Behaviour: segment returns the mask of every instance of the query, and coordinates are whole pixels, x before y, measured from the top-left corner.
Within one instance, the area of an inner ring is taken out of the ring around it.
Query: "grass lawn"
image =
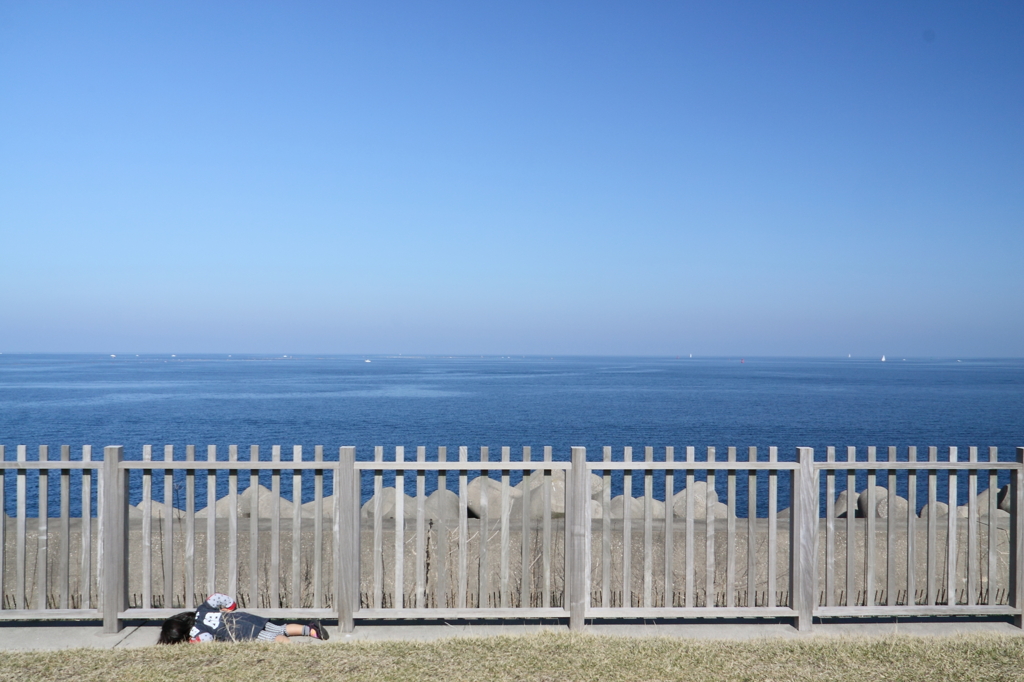
[[[291,645],[211,644],[119,650],[69,650],[53,652],[0,652],[0,680],[113,680],[117,682],[164,680],[187,682],[203,680],[276,682],[284,680],[433,680],[439,682],[526,680],[747,680],[781,682],[793,680],[968,680],[1024,680],[1024,637],[990,635],[947,638],[886,637],[882,638],[823,638],[740,642],[698,641],[661,638],[625,638],[553,633],[533,635],[450,639],[433,642],[400,642],[300,644]]]

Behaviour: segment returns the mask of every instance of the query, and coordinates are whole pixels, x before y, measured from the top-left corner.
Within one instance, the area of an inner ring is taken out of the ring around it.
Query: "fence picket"
[[[826,542],[825,575],[825,606],[835,606],[835,573],[834,569],[835,559],[835,471],[829,469],[826,473]],[[835,446],[827,446],[826,462],[835,462]]]
[[[543,513],[542,522],[542,608],[551,608],[551,545],[552,535],[551,512],[551,498],[552,490],[550,469],[543,470],[542,497]],[[544,446],[543,462],[552,462],[552,451],[551,446]]]
[[[532,570],[530,558],[531,512],[531,486],[532,480],[531,471],[527,468],[523,468],[522,486],[523,490],[522,502],[521,551],[521,563],[520,608],[526,608],[530,606],[530,600],[532,577]],[[531,461],[531,446],[524,446],[522,450],[522,460],[525,465]]]
[[[82,586],[82,609],[90,609],[92,605],[91,597],[92,589],[92,493],[92,469],[85,467],[82,471],[82,535],[81,578],[80,582]],[[82,458],[83,462],[92,462],[92,445],[83,445]]]
[[[227,594],[236,595],[238,585],[237,581],[238,575],[238,510],[237,506],[238,494],[238,469],[230,469],[228,473],[228,482],[229,486],[228,493],[228,506],[229,510],[227,522],[228,526],[228,573]],[[229,445],[229,461],[238,462],[238,445]]]
[[[324,513],[323,504],[323,481],[324,473],[323,469],[315,469],[314,474],[314,536],[313,549],[314,553],[313,576],[313,608],[322,608],[324,604],[323,593],[323,517]],[[323,463],[323,445],[315,445],[314,450],[314,461]],[[337,494],[341,494],[340,489]]]
[[[976,565],[979,559],[978,552],[978,521],[977,498],[977,486],[978,470],[969,470],[968,477],[968,552],[966,569],[967,573],[967,605],[973,605],[977,604],[978,575],[979,571]],[[969,446],[969,462],[978,462],[978,450],[976,446]]]
[[[927,550],[927,605],[932,606],[937,605],[938,593],[937,540],[937,470],[929,469],[928,474],[928,493]],[[937,447],[929,445],[929,463],[937,463]]]
[[[395,557],[394,562],[395,579],[393,597],[394,608],[405,608],[405,510],[404,505],[405,499],[405,480],[404,469],[397,469],[396,474],[394,518],[395,531],[394,536]],[[404,446],[396,446],[395,451],[395,462],[405,462]]]
[[[459,473],[459,531],[458,580],[457,608],[468,609],[468,570],[467,566],[468,556],[468,498],[467,481],[468,447],[459,446],[459,461],[461,465]]]
[[[769,520],[768,531],[769,535],[768,546],[769,555],[768,562],[768,599],[767,606],[776,607],[779,603],[777,597],[777,575],[778,553],[777,526],[778,519],[777,514],[777,487],[778,481],[777,471],[769,468],[769,493],[768,516]],[[769,451],[769,463],[778,463],[777,446],[770,446]]]
[[[281,493],[280,482],[282,470],[278,468],[271,470],[271,533],[270,558],[271,564],[269,578],[269,608],[277,608],[281,606],[280,591],[280,509]],[[271,461],[275,463],[281,463],[281,445],[272,445]]]
[[[847,446],[847,463],[851,464],[850,468],[846,469],[847,510],[846,515],[846,578],[845,587],[846,591],[845,606],[849,607],[856,606],[858,602],[856,590],[855,568],[856,528],[856,508],[857,504],[856,487],[856,470],[853,466],[856,461],[856,448],[852,446]]]
[[[917,590],[916,586],[917,552],[917,477],[915,469],[908,469],[908,507],[907,530],[907,596],[906,603],[911,606],[916,605],[916,598]],[[908,462],[917,462],[917,446],[909,446],[908,451]]]
[[[58,608],[63,609],[69,608],[70,572],[70,469],[61,469],[60,474],[60,538],[58,580],[58,587],[60,594]],[[61,461],[70,461],[70,445],[61,445]],[[0,525],[6,519],[3,513],[0,517]],[[148,546],[148,540],[144,539],[143,544]],[[2,504],[0,504],[0,512],[3,512]],[[3,568],[0,562],[0,572]],[[0,588],[0,595],[4,594]]]
[[[726,580],[726,607],[731,608],[735,606],[736,551],[735,543],[736,531],[736,471],[730,469],[727,473],[727,505],[728,509],[726,524],[727,528],[726,551],[727,557]],[[736,462],[736,447],[730,446],[727,450],[727,461],[731,463]]]
[[[26,592],[26,542],[27,530],[26,511],[27,469],[18,469],[16,475],[16,549],[15,553],[16,579],[15,604],[17,609],[27,609]],[[16,454],[18,463],[27,461],[26,446],[18,444]]]
[[[510,471],[504,468],[501,472],[500,549],[500,608],[508,608],[510,603],[509,585],[510,531]],[[510,460],[510,448],[506,446],[501,449],[501,461],[507,464]]]
[[[48,497],[49,469],[40,469],[38,479],[37,548],[36,581],[36,608],[42,610],[47,608],[48,580]],[[39,461],[49,461],[49,449],[47,445],[39,445]]]
[[[957,604],[956,592],[957,584],[957,537],[958,532],[957,501],[958,476],[957,471],[950,469],[948,473],[947,555],[947,580],[946,589],[947,607]],[[957,447],[949,447],[949,459],[951,463],[957,461],[958,451]]]
[[[186,473],[185,543],[185,581],[184,585],[185,597],[185,608],[191,610],[195,608],[195,476],[195,470],[189,468]],[[186,462],[191,462],[195,460],[195,445],[186,445]],[[100,524],[101,530],[104,525],[101,520]]]
[[[260,492],[259,469],[250,469],[250,512],[249,535],[249,601],[254,606],[259,607],[258,553],[259,537],[259,500]],[[249,462],[259,462],[259,445],[250,445]]]
[[[705,589],[705,607],[710,608],[715,607],[715,573],[716,569],[715,552],[715,512],[713,502],[716,488],[715,475],[715,469],[707,472],[706,503],[706,518],[705,522],[706,530],[706,566]],[[715,462],[715,447],[707,447],[707,462]]]
[[[381,609],[383,602],[384,549],[383,544],[383,497],[382,477],[383,471],[377,468],[374,472],[373,521],[373,591],[372,604],[375,609]],[[374,462],[383,462],[384,452],[383,446],[376,446],[374,453]]]
[[[675,557],[674,544],[674,513],[672,500],[674,493],[674,470],[670,468],[665,471],[664,540],[664,602],[663,607],[674,607],[674,561]],[[674,449],[671,445],[665,448],[665,461],[671,464],[674,460]]]
[[[623,520],[622,541],[623,545],[622,574],[622,605],[626,607],[632,607],[632,517],[631,512],[633,496],[632,469],[626,468],[623,473],[624,481],[622,501],[623,507]],[[624,450],[624,462],[628,463],[632,462],[632,447],[626,446]]]
[[[479,572],[477,577],[478,591],[478,609],[488,606],[487,600],[491,592],[489,556],[488,551],[490,528],[490,516],[488,488],[490,483],[489,476],[489,470],[481,470],[477,477],[484,477],[487,481],[481,481],[479,498],[480,516],[480,528],[478,541],[479,553]],[[480,463],[487,463],[489,456],[489,448],[485,446],[480,448]]]
[[[292,549],[291,564],[291,605],[294,609],[302,606],[301,581],[301,540],[302,470],[294,469],[292,475],[292,538],[291,545]],[[303,450],[301,445],[293,445],[292,462],[299,462],[303,461]]]
[[[142,599],[144,608],[152,608],[152,542],[151,533],[152,509],[151,498],[152,490],[152,469],[142,469],[142,498],[140,504],[143,513],[142,528]],[[142,456],[144,462],[152,462],[152,445],[144,445]],[[61,608],[66,608],[62,599]]]
[[[896,469],[890,468],[888,472],[886,553],[886,605],[896,605],[898,589],[896,582],[896,558],[895,554],[896,534],[896,525],[898,521],[895,513],[896,501]],[[891,445],[888,449],[888,461],[893,462],[897,460],[897,448]]]
[[[206,507],[207,517],[206,547],[207,553],[206,566],[207,570],[206,591],[207,595],[217,592],[216,585],[216,523],[217,519],[216,506],[217,469],[207,469],[207,503]],[[215,445],[207,445],[207,462],[215,462],[217,458]]]
[[[453,607],[456,605],[446,603],[449,589],[449,549],[448,545],[449,537],[449,529],[447,505],[441,507],[444,511],[439,514],[438,551],[438,579],[436,585],[435,601],[438,607]],[[448,492],[447,470],[440,470],[438,481],[438,490]],[[447,462],[447,450],[446,446],[439,446],[438,451],[438,462]]]
[[[653,516],[652,512],[653,478],[653,469],[647,469],[644,473],[644,535],[643,578],[644,582],[643,591],[643,607],[648,608],[652,607],[653,585]],[[653,462],[653,447],[645,446],[645,462]]]
[[[987,558],[986,605],[995,604],[996,586],[997,547],[996,542],[998,524],[996,514],[998,499],[998,469],[989,469],[988,502],[988,549]],[[996,447],[989,447],[989,462],[996,462],[998,458],[998,451]]]
[[[607,608],[611,607],[611,546],[612,542],[611,533],[611,492],[612,474],[611,470],[604,470],[602,474],[604,478],[604,484],[602,491],[602,574],[601,582],[602,586],[602,597],[601,606]],[[609,463],[612,459],[612,448],[604,445],[603,452],[603,461]]]
[[[748,508],[747,513],[747,587],[746,606],[756,606],[756,591],[757,567],[756,561],[757,541],[756,525],[757,517],[757,469],[749,469],[747,479]],[[748,447],[748,462],[757,462],[757,447]]]
[[[165,464],[164,475],[164,505],[162,523],[162,536],[163,546],[162,550],[163,582],[163,608],[173,608],[173,509],[173,494],[174,490],[173,479],[174,470]],[[164,445],[164,462],[173,462],[173,445]],[[84,485],[83,483],[83,505],[85,500]],[[83,523],[87,517],[83,509]],[[83,474],[89,471],[84,469]]]
[[[867,486],[866,490],[867,500],[865,544],[865,606],[875,606],[875,601],[876,530],[877,502],[876,488],[877,482],[876,478],[877,470],[873,467],[867,470]],[[876,446],[868,446],[868,463],[876,463]]]
[[[685,556],[685,587],[686,591],[685,608],[695,608],[697,592],[695,581],[695,551],[694,486],[695,479],[693,466],[695,462],[695,446],[686,446],[686,461],[689,466],[685,471],[686,479]]]
[[[427,545],[425,521],[425,504],[426,500],[425,487],[425,471],[419,469],[416,473],[416,536],[415,585],[416,593],[415,598],[416,608],[424,608],[426,595],[425,587],[426,581],[426,549]],[[417,446],[417,462],[425,462],[426,456],[426,446]]]

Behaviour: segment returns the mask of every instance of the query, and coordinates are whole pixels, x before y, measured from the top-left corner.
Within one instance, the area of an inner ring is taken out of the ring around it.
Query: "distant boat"
[[[885,356],[883,355],[881,358],[881,362],[885,362],[886,360]]]
[[[365,359],[364,361],[365,363],[369,363],[372,361],[368,359]]]

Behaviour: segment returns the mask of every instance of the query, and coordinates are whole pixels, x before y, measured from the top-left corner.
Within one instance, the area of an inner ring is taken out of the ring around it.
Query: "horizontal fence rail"
[[[270,617],[336,618],[346,632],[360,619],[566,618],[578,630],[588,618],[788,618],[807,630],[815,617],[1008,616],[1021,626],[1024,553],[1024,447],[1012,461],[999,460],[996,448],[855,448],[797,449],[795,458],[781,462],[777,448],[605,448],[588,459],[584,447],[557,458],[552,448],[409,449],[377,447],[358,461],[353,446],[325,455],[324,447],[284,449],[148,446],[128,461],[121,446],[106,446],[100,460],[91,446],[59,446],[59,460],[41,445],[34,460],[22,444],[10,461],[0,445],[0,620],[102,619],[107,632],[117,632],[125,619],[160,618],[194,608],[213,592],[232,593],[243,608]]]

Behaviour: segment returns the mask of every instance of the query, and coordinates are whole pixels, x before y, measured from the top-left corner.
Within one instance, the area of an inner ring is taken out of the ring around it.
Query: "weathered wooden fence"
[[[800,629],[809,629],[814,617],[1004,615],[1021,624],[1024,553],[1024,447],[1012,462],[998,461],[994,447],[985,461],[972,446],[965,461],[953,447],[941,462],[934,447],[920,460],[914,447],[879,460],[875,447],[861,460],[853,447],[840,459],[832,447],[819,462],[810,448],[798,448],[796,461],[779,461],[776,448],[701,452],[645,449],[641,458],[625,447],[619,460],[605,447],[602,459],[588,461],[584,448],[572,448],[570,461],[554,461],[550,446],[536,459],[529,448],[478,453],[417,450],[413,459],[400,447],[389,460],[378,446],[372,460],[356,461],[354,447],[340,447],[337,461],[326,461],[319,445],[310,460],[297,445],[287,460],[276,445],[266,460],[253,445],[246,458],[232,445],[225,456],[210,445],[201,459],[191,445],[176,460],[173,446],[143,449],[141,460],[127,461],[120,446],[107,446],[100,461],[86,445],[77,460],[66,445],[54,461],[45,445],[33,461],[21,445],[10,462],[0,445],[0,510],[12,484],[14,515],[0,523],[0,619],[102,619],[108,632],[119,630],[123,619],[164,617],[193,607],[214,590],[236,595],[244,608],[270,616],[337,618],[347,631],[360,619],[565,618],[577,629],[589,618],[793,618]],[[1009,472],[1009,485],[999,489],[999,471]],[[141,502],[129,506],[129,486]],[[373,490],[362,506],[362,490]]]

